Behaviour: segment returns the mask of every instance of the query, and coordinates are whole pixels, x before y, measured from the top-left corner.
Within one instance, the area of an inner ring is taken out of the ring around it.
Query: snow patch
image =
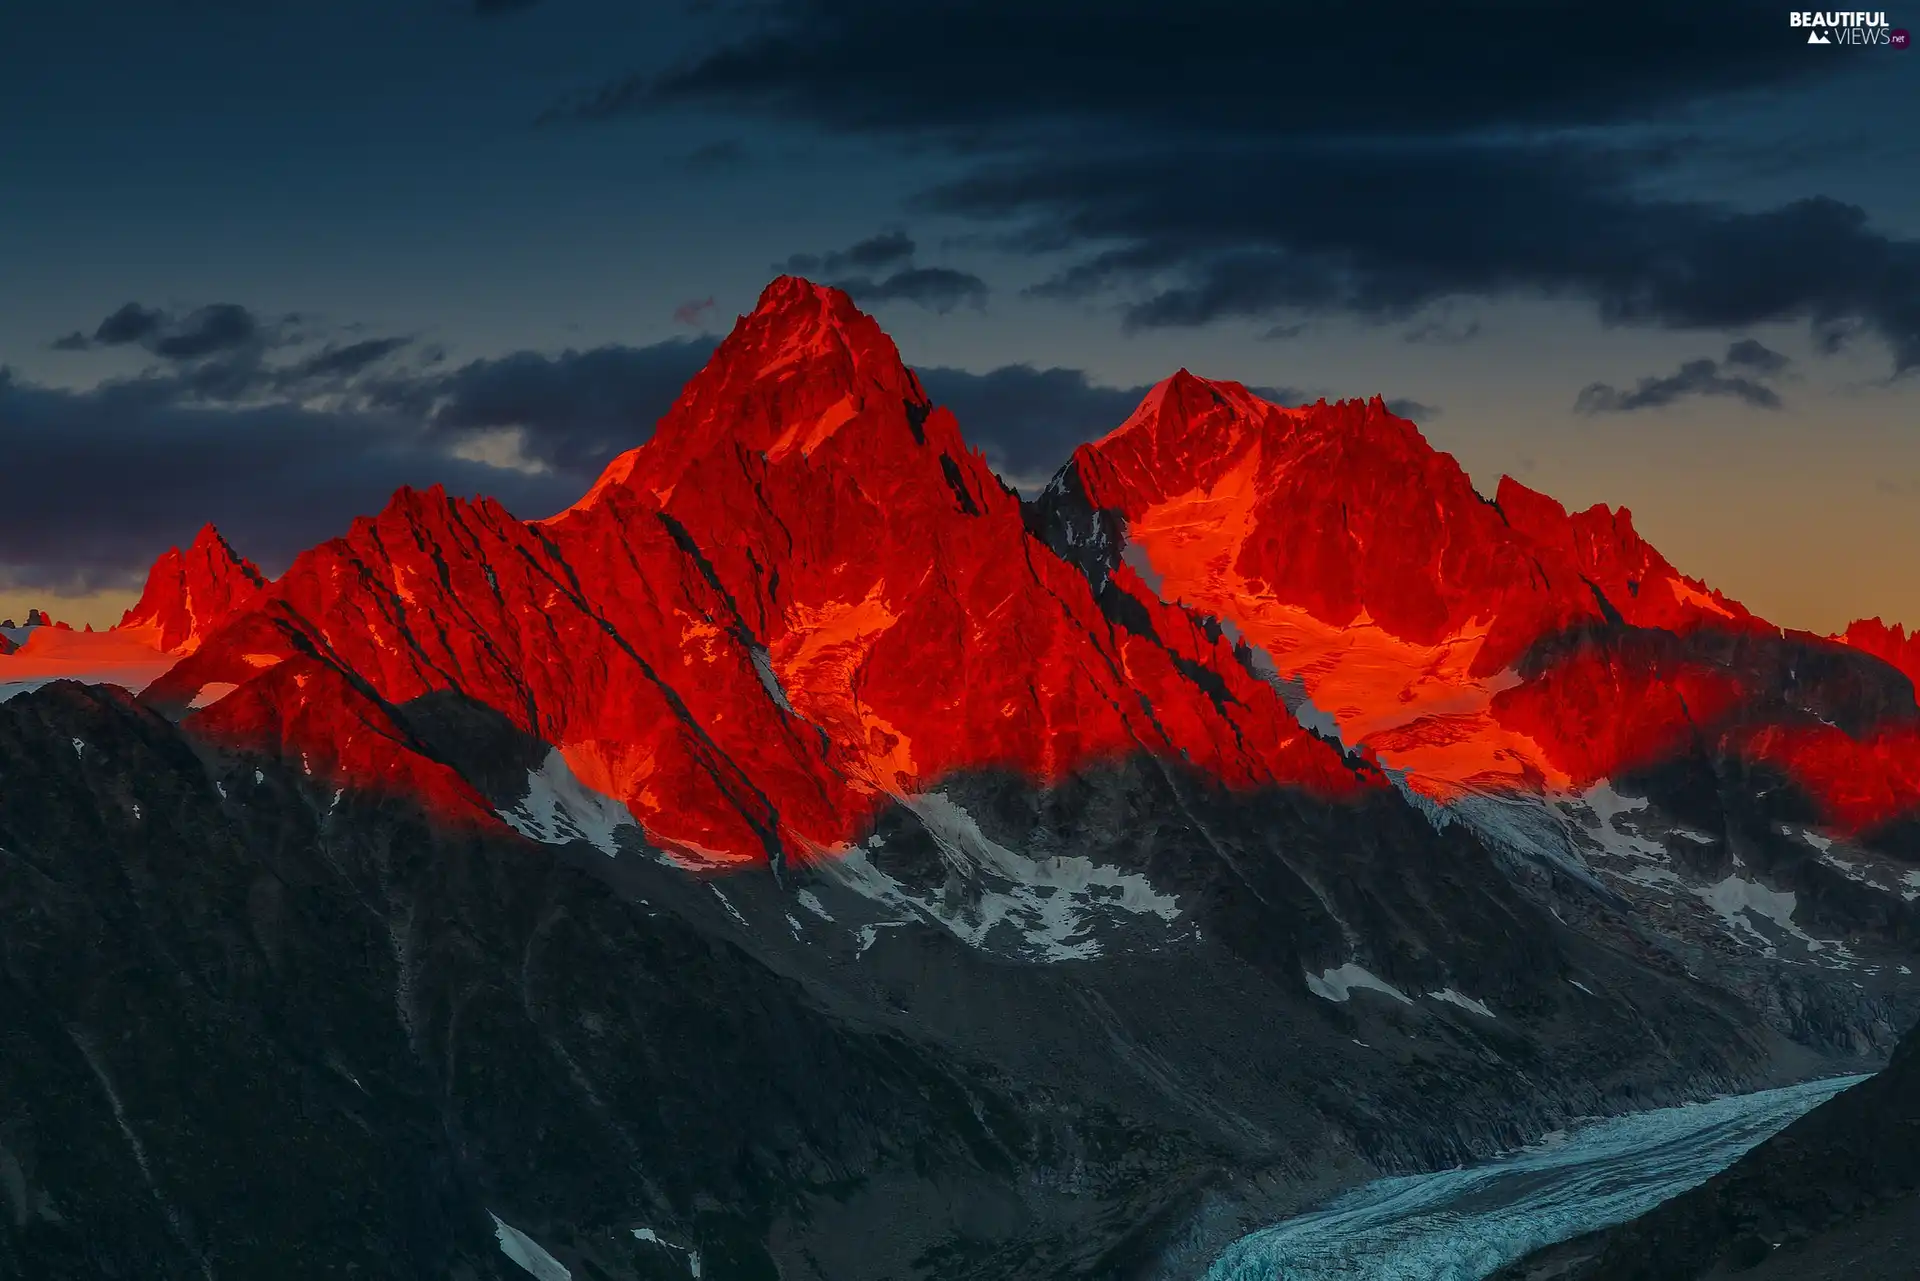
[[[1603,826],[1611,826],[1613,818],[1620,814],[1635,813],[1648,809],[1650,801],[1643,797],[1637,798],[1624,796],[1615,790],[1608,779],[1600,779],[1582,796],[1582,800],[1593,810]]]
[[[495,1224],[495,1235],[502,1253],[539,1281],[571,1281],[571,1272],[528,1236],[488,1211]]]
[[[1568,981],[1574,986],[1590,996],[1598,996],[1592,990],[1578,980],[1569,979]]]
[[[1616,822],[1620,816],[1644,812],[1649,806],[1648,799],[1626,797],[1615,791],[1608,780],[1601,780],[1579,798],[1597,821],[1598,831],[1587,833],[1595,838],[1605,853],[1618,857],[1647,861],[1666,862],[1669,856],[1663,845],[1621,828]]]
[[[1329,968],[1318,975],[1305,974],[1306,985],[1312,994],[1330,1002],[1343,1003],[1349,1000],[1352,992],[1357,989],[1373,990],[1388,995],[1404,1004],[1412,1004],[1412,1000],[1399,990],[1356,963],[1349,962],[1338,967]]]
[[[760,682],[770,696],[783,711],[790,715],[797,715],[773,667],[770,655],[764,647],[754,643],[750,648],[751,661]]]
[[[1796,905],[1796,894],[1789,892],[1775,891],[1757,882],[1730,876],[1719,882],[1693,891],[1727,922],[1729,933],[1738,938],[1742,931],[1756,940],[1767,956],[1775,954],[1775,946],[1755,925],[1752,917],[1756,915],[1771,920],[1785,932],[1801,941],[1810,953],[1821,951],[1825,945],[1808,935],[1793,923],[1792,918]]]
[[[716,884],[709,883],[709,887],[731,918],[744,929],[750,929],[748,922]]]
[[[1145,548],[1139,544],[1130,542],[1124,546],[1121,557],[1122,563],[1132,568],[1156,595],[1165,597],[1164,576],[1156,570]]]
[[[632,1229],[633,1236],[638,1240],[687,1255],[687,1259],[690,1275],[697,1280],[702,1276],[702,1260],[698,1250],[677,1245],[664,1239],[651,1228],[643,1227]]]
[[[861,928],[862,952],[882,927],[923,921],[940,926],[970,945],[987,950],[1009,951],[1017,959],[1044,963],[1088,959],[1102,955],[1102,944],[1093,932],[1096,924],[1124,917],[1152,917],[1170,923],[1180,915],[1177,897],[1160,893],[1145,877],[1077,856],[1027,857],[988,840],[971,816],[942,792],[902,798],[935,842],[950,872],[946,889],[917,895],[874,864],[866,851],[853,846],[819,862],[823,873],[892,913],[894,919]]]
[[[1480,1001],[1449,988],[1427,994],[1430,999],[1446,1002],[1490,1019],[1495,1018],[1493,1011]]]
[[[879,922],[862,926],[858,932],[859,946],[856,950],[856,955],[862,955],[877,941],[879,930],[885,928],[895,928],[913,923],[913,921],[896,921]]]
[[[189,705],[189,710],[197,710],[210,706],[239,688],[238,684],[221,682],[210,682],[200,688]]]
[[[620,853],[616,834],[621,827],[639,829],[626,805],[581,783],[559,750],[554,748],[539,768],[529,773],[527,796],[510,809],[497,811],[502,819],[528,839],[547,844],[566,844],[575,840],[586,841],[611,857]]]
[[[832,923],[834,919],[814,893],[807,889],[801,889],[797,892],[796,897],[800,904],[815,915],[824,920]]]

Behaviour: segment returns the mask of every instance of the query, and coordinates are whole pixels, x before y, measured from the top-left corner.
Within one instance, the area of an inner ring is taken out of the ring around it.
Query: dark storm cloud
[[[342,532],[353,515],[378,511],[398,485],[444,483],[456,492],[497,494],[512,509],[529,516],[545,515],[579,496],[573,477],[531,476],[456,459],[416,426],[390,416],[355,412],[317,412],[286,404],[229,408],[188,405],[170,380],[131,380],[80,393],[23,384],[0,371],[0,491],[0,583],[68,594],[137,585],[152,559],[169,545],[184,544],[202,522],[212,518],[247,553],[275,572],[302,548]]]
[[[1764,375],[1776,374],[1784,370],[1790,362],[1788,357],[1765,346],[1756,340],[1748,338],[1737,341],[1731,344],[1725,357],[1725,364],[1746,368]]]
[[[129,302],[101,322],[94,331],[93,343],[111,346],[148,340],[158,334],[168,320],[164,313]]]
[[[442,483],[455,493],[490,493],[526,519],[548,515],[578,498],[612,455],[643,441],[716,344],[704,337],[643,348],[607,348],[549,356],[527,352],[442,370],[431,362],[395,362],[408,339],[378,338],[328,347],[292,363],[270,364],[249,353],[179,365],[76,392],[27,384],[0,371],[0,584],[67,593],[136,585],[159,550],[187,539],[210,518],[245,552],[276,573],[297,551],[343,531],[354,515],[378,511],[398,486]],[[494,466],[459,456],[488,434],[518,428],[522,467]]]
[[[1384,402],[1387,409],[1392,413],[1416,423],[1429,422],[1440,417],[1442,412],[1440,407],[1410,398],[1396,398]]]
[[[984,280],[972,273],[946,268],[913,266],[882,277],[853,276],[831,281],[860,303],[875,304],[892,301],[910,301],[935,312],[945,313],[962,304],[983,307],[989,291]]]
[[[905,300],[943,314],[962,304],[983,307],[990,291],[985,281],[973,273],[950,268],[915,266],[916,242],[903,232],[889,231],[861,241],[844,250],[818,254],[794,254],[774,270],[808,275],[847,293],[857,302],[869,305]]]
[[[1627,412],[1668,406],[1682,399],[1697,397],[1731,397],[1762,409],[1779,409],[1783,403],[1777,392],[1763,381],[1783,371],[1790,360],[1750,338],[1732,344],[1723,360],[1701,359],[1686,362],[1672,375],[1643,377],[1630,391],[1596,381],[1580,391],[1573,408],[1584,415]]]
[[[1393,321],[1455,296],[1583,299],[1609,323],[1724,329],[1797,318],[1830,335],[1859,324],[1887,341],[1899,371],[1920,366],[1920,243],[1870,226],[1861,209],[1826,197],[1752,209],[1650,194],[1650,180],[1672,177],[1676,161],[1712,153],[1671,128],[1637,131],[1746,91],[1782,91],[1835,74],[1843,60],[1809,58],[1779,13],[1736,0],[1676,6],[1644,0],[1437,7],[1406,0],[1354,10],[1329,4],[1132,0],[899,5],[886,0],[770,0],[764,18],[664,75],[617,82],[566,109],[584,120],[693,104],[946,147],[965,175],[925,194],[926,209],[1002,225],[1005,247],[1034,254],[1078,253],[1040,292],[1117,299],[1132,329],[1327,311]]]
[[[387,337],[359,341],[341,346],[330,346],[301,361],[290,371],[296,383],[329,378],[352,378],[407,346],[410,340],[402,337]]]
[[[1416,0],[1386,0],[1359,11],[1336,4],[1231,0],[1057,0],[1041,5],[1008,0],[901,5],[890,0],[775,0],[760,24],[743,24],[734,39],[660,77],[619,80],[563,109],[577,117],[598,118],[687,101],[746,106],[844,129],[946,131],[962,136],[1096,119],[1141,129],[1230,137],[1326,134],[1434,135],[1486,128],[1586,124],[1636,119],[1713,93],[1778,86],[1816,76],[1836,63],[1808,58],[1779,13],[1734,0],[1675,6],[1648,0],[1434,6]]]
[[[530,352],[471,362],[446,374],[403,384],[404,397],[385,396],[387,403],[425,408],[425,420],[436,437],[455,440],[493,431],[521,428],[525,455],[558,471],[589,481],[610,457],[647,439],[684,386],[710,357],[717,341],[705,336],[638,348],[615,346],[550,355]]]
[[[1518,294],[1589,299],[1606,322],[1725,329],[1798,318],[1826,324],[1855,316],[1889,342],[1899,370],[1920,365],[1920,242],[1894,239],[1873,229],[1860,208],[1815,197],[1755,213],[1689,201],[1657,201],[1633,194],[1641,157],[1564,143],[1385,145],[1363,148],[1270,146],[1253,155],[1133,155],[1068,162],[1011,162],[946,186],[929,197],[944,210],[995,219],[1027,217],[1058,224],[1083,241],[1116,245],[1059,272],[1043,290],[1076,297],[1132,288],[1124,319],[1133,328],[1202,324],[1223,317],[1258,317],[1280,309],[1340,310],[1386,320],[1459,295]]]
[[[215,304],[195,310],[152,339],[151,348],[157,354],[170,359],[191,360],[247,346],[261,338],[261,324],[247,309],[236,304]]]
[[[910,262],[916,251],[916,243],[903,232],[893,231],[880,234],[856,243],[845,250],[819,254],[795,254],[784,265],[785,270],[800,273],[840,274],[852,270],[869,271]]]
[[[130,301],[100,322],[89,339],[77,330],[53,342],[54,348],[73,352],[94,347],[117,347],[137,344],[168,360],[189,361],[279,341],[279,333],[243,306],[227,303],[206,305],[179,316]]]
[[[148,388],[164,387],[177,398],[229,403],[264,398],[298,399],[337,390],[409,346],[411,338],[392,336],[342,341],[331,331],[297,315],[266,320],[239,304],[212,304],[178,315],[130,302],[101,322],[90,340],[77,331],[53,343],[57,349],[69,351],[137,345],[170,362],[171,373],[149,375]],[[287,357],[318,342],[320,347],[302,356]]]
[[[954,411],[967,440],[981,448],[996,467],[1011,478],[1041,478],[1059,467],[1077,444],[1106,434],[1130,416],[1151,387],[1107,387],[1091,383],[1083,371],[1065,368],[1037,369],[1029,365],[1013,365],[983,373],[938,367],[915,370],[930,398]]]

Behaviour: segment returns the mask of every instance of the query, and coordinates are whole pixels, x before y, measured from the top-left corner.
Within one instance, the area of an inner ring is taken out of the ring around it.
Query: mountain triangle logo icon
[[[1830,39],[1817,30],[1810,31],[1807,43],[1811,45],[1816,44],[1821,45],[1830,44]]]

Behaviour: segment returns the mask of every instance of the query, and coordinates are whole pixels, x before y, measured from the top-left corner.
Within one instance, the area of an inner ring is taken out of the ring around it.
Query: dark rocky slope
[[[978,843],[958,849],[951,813],[886,810],[855,860],[706,879],[652,856],[623,832],[620,855],[426,823],[398,799],[337,790],[289,763],[214,749],[117,691],[59,683],[0,705],[0,1275],[43,1277],[523,1277],[495,1241],[495,1214],[584,1279],[687,1275],[687,1248],[702,1251],[706,1277],[873,1278],[1149,1277],[1346,1180],[1480,1157],[1576,1116],[1773,1080],[1794,1052],[1738,1004],[1652,958],[1577,934],[1515,891],[1491,854],[1462,828],[1438,834],[1388,791],[1357,812],[1291,790],[1236,795],[1142,757],[1045,790],[985,774],[951,780],[940,794],[977,824]],[[1044,858],[1050,841],[1178,902],[1176,915],[1093,911],[1084,957],[1035,961],[1051,936],[1005,907],[1021,899],[990,851]],[[399,709],[418,741],[484,794],[508,786],[540,750],[483,712],[442,703]],[[1302,981],[1356,954],[1407,999],[1362,987],[1327,1001]],[[1493,1018],[1424,995],[1446,986],[1475,994]],[[886,920],[905,895],[933,905]]]

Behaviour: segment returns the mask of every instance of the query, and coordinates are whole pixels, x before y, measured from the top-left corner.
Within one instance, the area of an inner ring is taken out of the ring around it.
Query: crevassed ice
[[[1535,1250],[1636,1216],[1707,1179],[1808,1110],[1865,1077],[1847,1077],[1599,1121],[1504,1158],[1468,1168],[1379,1180],[1339,1198],[1325,1208],[1243,1237],[1220,1255],[1206,1275],[1208,1281],[1477,1281]]]
[[[556,1260],[543,1248],[524,1233],[508,1224],[489,1211],[495,1225],[495,1235],[503,1254],[539,1281],[571,1281],[571,1271]]]

